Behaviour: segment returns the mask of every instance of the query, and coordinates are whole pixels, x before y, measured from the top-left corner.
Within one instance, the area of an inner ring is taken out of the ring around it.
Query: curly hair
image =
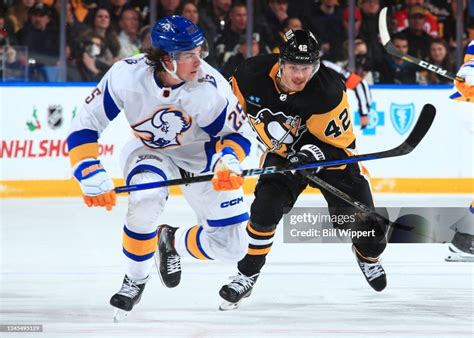
[[[154,70],[159,72],[164,71],[163,65],[162,65],[161,61],[163,61],[169,57],[168,53],[160,49],[159,49],[151,47],[145,50],[145,56],[147,60],[146,61],[147,65],[151,66]]]

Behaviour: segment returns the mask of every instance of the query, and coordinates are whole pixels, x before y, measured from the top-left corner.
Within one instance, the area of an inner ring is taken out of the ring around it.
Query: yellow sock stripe
[[[143,256],[155,252],[157,247],[157,236],[151,239],[145,240],[139,240],[129,237],[124,231],[123,236],[123,248],[128,252],[134,255],[139,256]]]
[[[378,256],[377,258],[373,258],[367,257],[361,254],[359,250],[354,246],[354,249],[359,256],[370,262],[374,262],[372,263],[378,262]]]
[[[189,230],[188,231],[186,235],[186,246],[187,250],[191,253],[191,255],[198,259],[203,260],[209,260],[199,248],[197,240],[198,233],[200,226],[196,225]]]
[[[272,231],[268,232],[263,232],[255,230],[252,226],[250,222],[247,225],[247,230],[252,233],[259,236],[270,236],[275,234],[276,229]]]
[[[84,159],[88,158],[92,158],[97,159],[99,155],[99,147],[98,143],[87,143],[81,145],[74,148],[69,152],[69,156],[71,165],[71,167],[73,167],[79,162]]]
[[[249,248],[247,253],[250,255],[262,255],[266,254],[270,252],[272,247],[267,247],[269,248],[259,249],[255,249]]]

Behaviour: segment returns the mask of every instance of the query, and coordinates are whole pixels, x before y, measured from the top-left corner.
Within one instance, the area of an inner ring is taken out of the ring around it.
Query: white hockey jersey
[[[241,161],[250,152],[250,140],[254,135],[244,113],[226,80],[203,60],[196,81],[182,83],[173,87],[164,87],[155,76],[152,67],[146,64],[146,57],[141,54],[115,63],[85,102],[80,112],[73,121],[68,141],[69,152],[72,166],[86,158],[98,158],[97,141],[100,134],[119,113],[123,111],[133,131],[134,135],[124,148],[128,153],[142,146],[167,154],[177,166],[191,173],[199,173],[208,171],[212,154],[226,146],[232,147]]]

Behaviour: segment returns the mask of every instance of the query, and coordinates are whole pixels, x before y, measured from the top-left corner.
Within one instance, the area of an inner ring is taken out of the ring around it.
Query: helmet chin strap
[[[176,72],[178,67],[177,64],[176,60],[172,60],[173,68],[173,70],[168,69],[163,61],[164,60],[160,60],[161,63],[164,69],[172,78],[176,80],[185,81],[178,76]]]

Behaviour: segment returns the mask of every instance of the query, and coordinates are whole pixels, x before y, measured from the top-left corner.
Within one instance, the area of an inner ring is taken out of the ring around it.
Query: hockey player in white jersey
[[[446,261],[465,262],[474,262],[474,202],[471,202],[469,209],[464,217],[458,222],[451,227],[455,232],[453,239],[449,245],[449,252],[445,259]],[[474,103],[474,40],[468,44],[464,59],[464,63],[459,70],[457,75],[464,78],[464,82],[455,81],[454,83],[457,91],[449,97],[457,101]]]
[[[239,104],[226,80],[203,60],[207,51],[207,44],[199,27],[179,15],[164,18],[154,25],[151,33],[152,47],[144,53],[115,63],[86,100],[83,108],[73,121],[68,140],[69,153],[74,175],[79,182],[88,206],[101,206],[111,210],[115,204],[114,184],[98,159],[98,139],[101,133],[122,110],[131,126],[131,138],[122,151],[121,166],[127,184],[137,184],[177,178],[209,172],[215,172],[212,181],[182,187],[185,198],[197,217],[197,225],[176,224],[179,228],[159,224],[159,218],[168,197],[168,188],[163,188],[132,192],[128,199],[128,209],[123,228],[123,251],[125,262],[125,275],[121,290],[111,297],[110,303],[116,310],[115,321],[123,319],[140,300],[155,259],[163,284],[169,288],[179,285],[181,274],[180,257],[190,257],[201,260],[217,259],[227,262],[237,262],[245,256],[247,249],[246,223],[249,218],[243,195],[240,163],[249,152],[253,133]]]

